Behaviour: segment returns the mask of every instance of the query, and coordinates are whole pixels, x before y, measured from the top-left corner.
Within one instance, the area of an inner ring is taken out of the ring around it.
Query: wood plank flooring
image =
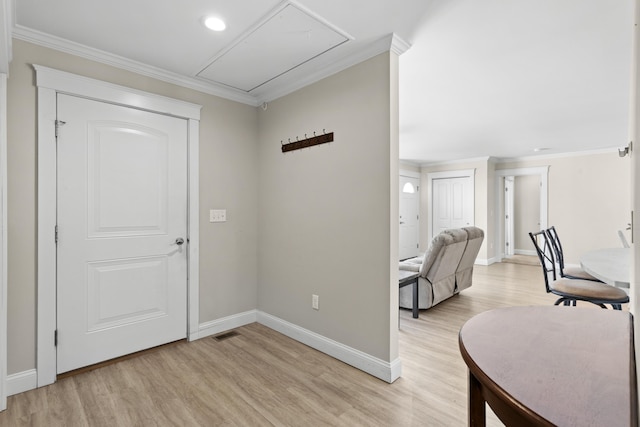
[[[457,334],[464,322],[475,314],[497,307],[521,305],[551,305],[556,299],[544,293],[540,267],[505,263],[475,267],[473,287],[427,311],[421,311],[419,319],[412,319],[410,310],[400,310],[400,354],[403,364],[403,376],[393,384],[388,384],[258,324],[253,324],[236,329],[237,334],[220,341],[210,337],[190,343],[182,342],[98,369],[62,379],[50,386],[9,397],[7,410],[0,414],[0,426],[323,426],[466,426],[467,400],[467,371],[458,349]],[[502,425],[489,410],[488,426]]]

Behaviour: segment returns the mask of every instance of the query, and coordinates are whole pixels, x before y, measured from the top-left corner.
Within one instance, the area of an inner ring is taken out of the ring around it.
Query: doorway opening
[[[535,263],[535,252],[530,246],[528,232],[547,229],[548,217],[548,166],[542,167],[496,170],[496,213],[497,229],[495,244],[497,248],[502,248],[498,256],[500,261],[505,260],[521,263]]]

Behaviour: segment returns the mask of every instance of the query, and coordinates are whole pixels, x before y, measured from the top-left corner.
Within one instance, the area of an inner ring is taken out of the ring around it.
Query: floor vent
[[[241,335],[237,332],[235,331],[231,331],[229,332],[214,336],[213,338],[217,341],[223,341],[230,338]]]

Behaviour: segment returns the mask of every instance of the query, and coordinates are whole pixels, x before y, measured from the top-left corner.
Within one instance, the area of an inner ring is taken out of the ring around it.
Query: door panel
[[[439,179],[433,181],[433,200],[434,206],[433,210],[434,214],[433,223],[433,232],[434,236],[438,234],[443,230],[451,228],[451,210],[452,206],[451,199],[451,180],[447,179]]]
[[[57,372],[61,373],[186,337],[187,306],[186,249],[176,243],[177,238],[187,239],[187,124],[185,120],[65,95],[58,95],[58,120],[66,122],[60,129],[57,142],[58,182],[58,226],[57,327],[58,331]]]
[[[455,178],[448,178],[434,179],[432,182],[432,200],[434,205],[432,209],[433,215],[432,226],[433,236],[435,236],[445,229],[454,228],[460,228],[474,224],[473,215],[473,191],[471,178],[467,177],[457,177]]]
[[[120,237],[167,233],[167,217],[168,191],[167,172],[169,149],[167,136],[154,130],[133,124],[114,122],[92,122],[87,124],[89,137],[87,149],[88,153],[88,201],[89,237]],[[129,191],[123,192],[124,187]]]
[[[400,260],[418,256],[419,230],[418,226],[419,220],[419,179],[405,176],[399,176],[400,187],[399,189],[400,199],[399,210],[400,214],[399,229],[400,242],[399,243],[399,258]],[[406,184],[410,184],[409,185],[405,191]],[[409,192],[411,188],[414,192]]]

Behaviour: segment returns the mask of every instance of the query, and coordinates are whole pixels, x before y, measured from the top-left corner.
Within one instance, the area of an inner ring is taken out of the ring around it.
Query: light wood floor
[[[464,322],[475,314],[497,307],[520,305],[550,305],[556,299],[544,293],[540,267],[504,263],[475,267],[474,284],[471,288],[427,311],[421,311],[420,319],[413,319],[409,310],[401,310],[400,335],[400,354],[403,365],[403,377],[390,385],[258,324],[237,328],[237,335],[219,341],[211,337],[189,343],[183,342],[86,373],[63,379],[50,386],[9,397],[7,410],[0,414],[0,426],[323,426],[466,426],[467,371],[458,351],[457,333]],[[500,422],[490,412],[488,426],[501,426]]]

